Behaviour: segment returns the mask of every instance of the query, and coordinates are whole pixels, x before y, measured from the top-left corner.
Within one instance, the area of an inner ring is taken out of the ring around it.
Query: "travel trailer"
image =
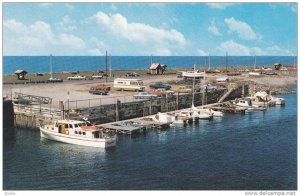
[[[125,90],[140,91],[144,91],[145,87],[143,81],[140,79],[132,79],[122,78],[118,78],[114,80],[114,89],[117,90],[121,90],[121,91]]]

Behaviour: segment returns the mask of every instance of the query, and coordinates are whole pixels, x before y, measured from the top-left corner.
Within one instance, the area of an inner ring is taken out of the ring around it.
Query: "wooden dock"
[[[113,131],[117,133],[128,134],[140,133],[140,132],[153,128],[158,128],[158,129],[162,128],[169,127],[170,123],[163,123],[152,120],[155,115],[151,115],[149,116],[141,117],[137,118],[120,121],[103,124],[95,125],[98,127],[107,131]],[[217,103],[206,105],[195,107],[199,109],[204,108],[211,108],[211,109],[225,112],[236,113],[243,113],[247,109],[243,108],[237,107],[227,102],[223,103]],[[190,108],[186,108],[184,109],[167,112],[167,114],[173,115],[177,112],[184,111],[188,110]]]

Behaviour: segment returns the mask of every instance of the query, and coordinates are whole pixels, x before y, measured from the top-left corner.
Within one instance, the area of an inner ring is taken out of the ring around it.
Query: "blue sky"
[[[151,55],[186,56],[225,55],[227,51],[229,55],[246,56],[259,55],[295,55],[297,51],[297,3],[292,3],[3,3],[3,55],[14,55],[76,55],[105,55],[106,50],[113,55],[146,56]]]

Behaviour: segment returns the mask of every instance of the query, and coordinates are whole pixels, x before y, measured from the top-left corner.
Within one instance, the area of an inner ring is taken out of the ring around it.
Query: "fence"
[[[108,97],[91,99],[75,100],[69,100],[65,101],[64,105],[66,110],[74,109],[85,108],[95,107],[103,105],[116,104],[118,100],[119,101],[124,103],[129,102],[139,101],[140,100],[136,100],[132,95],[127,95],[129,96],[120,96]]]

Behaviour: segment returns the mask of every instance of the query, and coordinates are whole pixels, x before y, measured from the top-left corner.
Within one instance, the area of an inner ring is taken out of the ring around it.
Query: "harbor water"
[[[152,130],[146,133],[133,136],[125,135],[119,135],[116,147],[107,150],[102,149],[72,145],[41,139],[38,131],[19,129],[5,130],[3,146],[3,190],[10,190],[297,190],[297,94],[292,94],[280,95],[286,99],[286,105],[282,107],[272,107],[264,112],[258,111],[248,112],[244,115],[238,114],[227,114],[222,118],[215,118],[211,121],[203,121],[185,126],[175,126],[163,131]]]

